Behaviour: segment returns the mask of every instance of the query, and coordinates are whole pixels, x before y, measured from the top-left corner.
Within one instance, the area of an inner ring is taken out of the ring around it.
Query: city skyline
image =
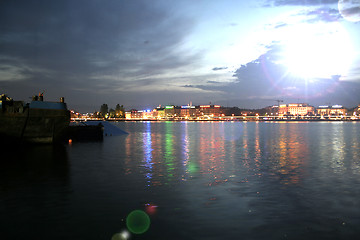
[[[226,107],[218,105],[189,105],[175,106],[173,105],[159,106],[153,109],[139,110],[135,109],[127,110],[123,108],[109,109],[107,105],[103,104],[99,112],[89,113],[81,113],[71,110],[71,119],[74,121],[101,120],[119,121],[124,120],[138,120],[142,121],[153,120],[159,121],[163,120],[172,121],[244,121],[272,121],[281,120],[319,121],[323,120],[350,121],[359,121],[360,111],[360,103],[357,107],[350,109],[345,108],[341,105],[324,106],[315,107],[306,103],[289,103],[276,106],[270,106],[259,109],[241,109],[237,107]]]
[[[270,107],[274,107],[283,105],[300,104],[304,104],[315,107],[316,108],[325,107],[342,107],[350,109],[355,108],[357,108],[360,104],[353,106],[349,108],[344,106],[340,104],[330,104],[330,103],[326,105],[314,105],[310,103],[300,102],[295,103],[293,102],[287,102],[281,101],[281,104],[278,105],[276,104],[271,105],[263,106],[259,108],[254,108],[235,106],[226,106],[215,104],[214,104],[210,102],[207,104],[191,104],[193,103],[187,104],[182,104],[178,105],[174,104],[159,104],[158,106],[154,107],[140,109],[132,108],[128,108],[125,106],[123,106],[126,112],[127,111],[134,111],[132,110],[139,111],[147,111],[159,108],[164,108],[172,106],[172,107],[185,108],[191,107],[210,106],[216,106],[224,108],[236,108],[250,110],[257,110]],[[112,109],[116,109],[114,108],[116,107],[112,106],[107,105],[109,104],[103,103],[106,104],[109,110]],[[97,111],[102,107],[100,106],[99,106]],[[77,111],[76,109],[72,109],[72,110]]]
[[[290,102],[308,102],[316,106],[328,103],[341,104],[349,108],[360,104],[360,46],[356,43],[360,41],[360,2],[356,0],[314,0],[198,1],[194,2],[186,0],[173,2],[159,0],[149,1],[95,1],[17,1],[3,1],[0,6],[0,91],[15,99],[28,100],[32,95],[45,91],[46,100],[55,100],[64,96],[69,108],[84,112],[95,111],[103,102],[112,105],[121,104],[130,108],[143,109],[155,106],[159,103],[179,105],[191,102],[198,105],[211,103],[226,106],[235,106],[254,109],[272,105],[278,98]]]
[[[251,114],[252,115],[268,115],[277,114],[286,115],[287,113],[295,115],[301,115],[305,116],[309,114],[312,115],[341,115],[358,116],[360,112],[360,104],[351,108],[347,108],[339,104],[314,106],[308,103],[285,103],[281,100],[277,100],[278,105],[266,106],[258,109],[244,108],[240,108],[236,106],[223,106],[210,103],[206,105],[192,105],[192,103],[185,105],[158,105],[157,107],[145,109],[129,109],[124,106],[117,104],[116,109],[103,103],[98,111],[83,113],[72,108],[71,114],[75,116],[81,116],[86,117],[90,116],[110,118],[123,118],[128,114],[134,115],[137,118],[143,118],[144,114],[145,119],[153,117],[153,114],[158,114],[155,112],[164,112],[171,115],[175,113],[179,116],[191,115],[188,111],[199,114],[202,112],[206,115],[217,113],[217,116],[234,116]]]

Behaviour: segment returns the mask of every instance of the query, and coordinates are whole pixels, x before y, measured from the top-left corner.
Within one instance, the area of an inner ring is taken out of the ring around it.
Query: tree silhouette
[[[122,104],[121,106],[118,104],[117,104],[115,109],[115,113],[116,117],[123,118],[125,117],[125,112],[124,107]]]
[[[103,118],[104,117],[105,118],[108,112],[108,105],[106,104],[102,104],[100,108],[100,112]]]

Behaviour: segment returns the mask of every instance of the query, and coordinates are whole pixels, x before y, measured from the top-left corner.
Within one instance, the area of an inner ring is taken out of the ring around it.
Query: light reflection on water
[[[305,171],[315,163],[318,170],[319,166],[335,173],[343,173],[350,168],[353,174],[359,174],[359,144],[356,123],[249,123],[230,122],[204,123],[183,122],[179,123],[168,122],[160,123],[145,122],[140,124],[143,130],[129,135],[126,139],[126,172],[130,173],[139,168],[138,159],[143,159],[141,164],[144,177],[148,180],[149,185],[153,184],[160,185],[174,181],[185,180],[201,175],[207,178],[210,184],[226,181],[231,176],[236,175],[236,169],[240,167],[258,176],[266,174],[272,178],[279,180],[282,184],[299,184]]]
[[[143,122],[141,126],[143,130],[129,135],[126,139],[126,172],[132,173],[141,165],[144,178],[148,179],[148,184],[164,184],[172,181],[185,180],[201,175],[209,180],[208,184],[218,183],[236,175],[236,168],[240,167],[258,176],[266,174],[278,179],[284,184],[297,184],[300,180],[309,157],[309,145],[311,141],[308,135],[308,130],[304,124],[300,124],[248,123],[228,122],[210,123],[201,123],[185,122],[177,123],[169,122],[159,123]],[[336,133],[331,148],[339,148],[338,144],[340,136]],[[342,151],[336,150],[336,154],[332,154],[332,158],[344,158]],[[321,139],[327,142],[320,142],[320,146],[328,144],[328,137],[320,135]],[[140,165],[135,163],[143,158]],[[231,130],[225,132],[228,126]],[[143,140],[139,144],[139,139]]]
[[[124,218],[135,209],[146,210],[146,206],[156,206],[156,210],[151,217],[150,230],[142,235],[131,235],[132,239],[352,239],[359,234],[360,217],[360,125],[356,122],[134,122],[114,123],[130,134],[122,136],[106,137],[103,142],[77,143],[57,149],[49,147],[30,148],[18,155],[25,160],[1,164],[0,187],[0,225],[1,231],[12,235],[12,239],[19,239],[26,234],[29,238],[46,239],[49,235],[53,239],[109,239],[126,228]]]
[[[359,123],[282,122],[278,123],[252,122],[170,122],[158,123],[144,122],[135,124],[126,130],[130,133],[126,140],[127,158],[127,172],[133,172],[140,164],[133,164],[140,159],[146,159],[140,170],[142,176],[147,179],[148,187],[157,187],[169,184],[181,190],[181,196],[192,203],[182,207],[198,222],[187,231],[194,231],[221,223],[228,231],[226,236],[237,233],[236,228],[232,230],[233,221],[243,221],[247,218],[246,229],[240,228],[245,235],[251,239],[261,239],[268,234],[274,234],[274,228],[280,229],[275,231],[275,239],[289,235],[296,239],[296,233],[303,237],[312,238],[323,236],[331,238],[333,230],[341,235],[343,231],[355,232],[354,228],[343,229],[342,227],[352,221],[356,224],[360,223],[354,216],[360,213],[357,209],[350,217],[339,212],[352,212],[354,206],[360,206],[359,202],[353,197],[351,189],[357,188],[356,193],[360,198],[359,188]],[[137,149],[142,149],[144,156],[136,159],[131,151],[142,134],[142,146],[137,145]],[[197,237],[209,238],[208,234],[204,233]],[[214,235],[214,240],[222,234],[219,232]],[[139,129],[131,133],[134,125]],[[181,182],[185,182],[185,187],[181,187]]]

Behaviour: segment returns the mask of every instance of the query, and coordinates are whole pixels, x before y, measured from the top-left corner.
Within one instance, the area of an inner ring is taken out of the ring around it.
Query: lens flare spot
[[[154,215],[157,211],[157,207],[159,207],[155,205],[150,203],[146,203],[148,204],[145,204],[145,212],[149,215]]]
[[[148,215],[144,211],[138,210],[134,210],[127,216],[126,221],[126,225],[129,231],[135,234],[140,234],[144,233],[149,229],[150,225],[150,219]]]
[[[119,233],[114,234],[111,239],[112,240],[126,240],[130,239],[130,233],[127,231],[125,230]]]

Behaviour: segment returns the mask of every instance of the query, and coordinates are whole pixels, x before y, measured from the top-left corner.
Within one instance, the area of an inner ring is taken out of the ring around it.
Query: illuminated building
[[[329,116],[334,115],[332,116],[346,115],[347,111],[346,110],[343,106],[339,105],[335,105],[331,106],[319,106],[317,109],[317,114],[318,114],[322,116]]]
[[[360,103],[357,108],[354,109],[354,115],[360,115]]]
[[[81,115],[80,113],[73,110],[72,111],[71,109],[70,114],[71,119],[80,119]]]
[[[131,112],[125,112],[125,119],[131,119]]]
[[[153,110],[153,118],[158,119],[164,119],[165,117],[165,108],[164,108],[160,106],[158,107],[157,108]]]
[[[173,105],[168,105],[166,106],[165,107],[165,118],[173,118],[175,114],[175,106]]]
[[[314,107],[309,105],[305,103],[299,103],[297,104],[283,104],[279,105],[278,112],[280,116],[283,115],[304,116],[307,115],[312,115],[316,112],[315,111]]]
[[[131,119],[142,119],[143,115],[143,112],[142,111],[138,111],[135,110],[131,111]]]
[[[181,106],[180,113],[180,117],[186,119],[196,119],[199,115],[199,107],[192,106],[188,105],[183,105],[185,106]]]
[[[188,118],[190,114],[190,106],[186,105],[185,106],[181,106],[180,115],[182,118]]]
[[[180,118],[181,116],[181,107],[179,106],[175,106],[174,109],[174,118]]]
[[[179,118],[181,115],[181,107],[172,105],[168,105],[166,106],[165,107],[165,118]]]
[[[142,119],[152,119],[153,117],[153,111],[149,110],[145,110],[141,112],[143,113]]]
[[[217,105],[200,105],[200,111],[204,117],[210,117],[208,118],[219,117],[221,115],[221,111],[220,110],[221,106]]]
[[[128,119],[138,119],[136,120],[143,119],[152,119],[153,117],[153,112],[150,110],[132,110],[129,112],[125,112],[125,118]]]

